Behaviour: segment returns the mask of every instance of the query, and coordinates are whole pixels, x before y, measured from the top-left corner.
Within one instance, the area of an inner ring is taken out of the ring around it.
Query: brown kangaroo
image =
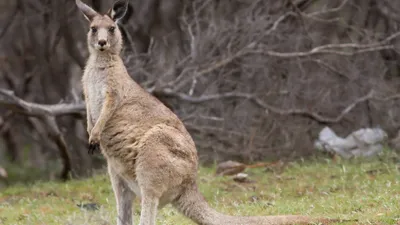
[[[259,225],[311,223],[312,219],[305,216],[288,215],[280,216],[262,216],[248,217],[223,215],[211,208],[198,190],[197,181],[198,157],[194,142],[183,124],[174,113],[154,97],[141,88],[129,75],[120,56],[122,45],[122,36],[117,24],[126,12],[127,3],[124,10],[117,14],[112,8],[103,16],[80,0],[76,0],[76,4],[90,23],[90,27],[87,37],[87,42],[90,55],[87,62],[82,80],[87,110],[87,130],[89,134],[90,151],[98,147],[107,160],[109,174],[117,204],[117,225],[132,225],[132,199],[137,196],[141,198],[140,225],[155,225],[157,210],[170,203],[185,215],[197,223],[204,225]]]

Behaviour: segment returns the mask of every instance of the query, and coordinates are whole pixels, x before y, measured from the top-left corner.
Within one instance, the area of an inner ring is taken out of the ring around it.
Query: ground
[[[238,215],[300,214],[359,221],[337,224],[400,224],[400,159],[393,152],[372,160],[335,160],[324,158],[319,158],[287,164],[284,168],[269,168],[249,169],[245,171],[254,183],[237,183],[230,177],[220,177],[214,175],[215,167],[207,168],[200,168],[199,175],[200,190],[211,205],[221,212]],[[65,183],[59,182],[38,182],[29,186],[23,185],[16,185],[0,190],[0,224],[59,225],[63,224],[70,225],[115,224],[116,211],[114,197],[108,177],[104,174],[99,174],[90,179],[69,181]],[[194,223],[185,218],[169,205],[160,211],[158,217],[158,224],[173,225],[190,225]],[[140,211],[137,198],[135,204],[135,225]]]

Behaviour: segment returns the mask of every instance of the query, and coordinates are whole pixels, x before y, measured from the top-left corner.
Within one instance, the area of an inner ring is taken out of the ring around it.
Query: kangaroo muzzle
[[[99,39],[98,44],[100,47],[104,47],[107,43],[107,41],[105,40],[100,40]]]
[[[108,34],[107,29],[100,29],[98,32],[98,37],[97,35],[98,40],[96,44],[95,45],[96,49],[103,51],[109,48],[110,46],[109,42],[108,41]]]

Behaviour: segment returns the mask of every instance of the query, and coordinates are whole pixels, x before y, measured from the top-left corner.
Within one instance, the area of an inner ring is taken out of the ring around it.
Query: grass
[[[212,207],[227,214],[244,215],[299,214],[345,219],[357,219],[359,223],[353,222],[345,224],[400,224],[400,185],[399,158],[394,153],[372,160],[354,160],[346,161],[338,160],[316,159],[291,163],[282,170],[249,169],[246,171],[253,183],[236,183],[229,177],[214,177],[215,168],[201,168],[199,172],[199,179],[200,189]],[[104,174],[98,174],[92,178],[84,180],[75,180],[64,183],[58,182],[45,182],[41,181],[31,185],[16,185],[0,191],[0,224],[58,225],[63,224],[74,225],[115,224],[116,211],[114,197],[108,177]],[[194,224],[176,211],[170,205],[160,210],[157,218],[158,224],[175,225],[189,225]],[[99,210],[87,210],[77,206],[77,204],[95,203],[99,206]],[[140,212],[138,199],[136,199],[134,212],[136,225],[138,222],[138,216]]]

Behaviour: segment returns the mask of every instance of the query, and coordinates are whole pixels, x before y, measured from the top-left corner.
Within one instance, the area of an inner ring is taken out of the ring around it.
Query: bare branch
[[[0,40],[1,40],[11,26],[11,25],[14,21],[16,16],[17,16],[19,7],[19,3],[17,0],[16,5],[13,10],[10,17],[9,17],[7,22],[5,22],[5,24],[3,28],[0,33]]]
[[[170,97],[175,97],[184,101],[192,103],[201,103],[209,101],[224,99],[231,98],[242,98],[251,99],[255,97],[253,95],[249,93],[229,92],[221,94],[208,95],[206,96],[195,97],[183,93],[175,92],[171,89],[164,89],[162,90],[157,92],[158,95],[162,95]],[[274,93],[272,94],[286,95],[288,91],[282,91],[278,93]]]
[[[366,95],[356,99],[349,105],[344,109],[341,112],[338,116],[334,117],[326,117],[317,113],[308,110],[302,109],[281,109],[266,103],[262,100],[254,95],[249,93],[229,92],[227,93],[195,97],[181,93],[176,93],[171,90],[164,90],[163,94],[174,97],[192,103],[200,103],[208,101],[218,100],[226,98],[243,98],[248,99],[252,101],[260,107],[265,109],[267,113],[270,111],[277,114],[282,115],[295,115],[307,117],[317,121],[321,123],[336,123],[340,122],[343,118],[359,104],[369,100],[386,101],[398,99],[400,98],[400,94],[395,95],[383,98],[375,96],[374,91],[371,91]]]
[[[191,81],[199,78],[200,77],[212,72],[230,63],[237,58],[243,54],[240,50],[238,53],[223,59],[211,65],[209,65],[205,68],[195,72],[193,76],[185,77],[180,77],[174,81],[175,82],[171,82],[167,85],[171,86],[175,86],[174,91],[180,90],[183,86],[185,86],[188,81]],[[182,80],[180,79],[179,78],[182,78]]]
[[[343,0],[341,4],[338,7],[326,10],[315,12],[307,14],[306,15],[310,17],[312,17],[323,14],[332,13],[337,12],[344,8],[344,6],[350,1],[348,0]]]
[[[390,19],[392,19],[396,21],[396,22],[400,22],[400,17],[398,13],[399,12],[393,11],[393,8],[390,3],[386,0],[378,0],[380,1],[376,1],[377,9],[378,7],[379,12]]]
[[[283,110],[267,104],[263,102],[259,99],[254,100],[257,101],[259,105],[264,107],[267,111],[266,112],[270,111],[281,115],[298,115],[308,117],[322,123],[336,123],[340,122],[343,118],[359,104],[364,102],[372,98],[373,96],[373,92],[371,91],[366,95],[357,99],[354,101],[343,110],[341,112],[338,116],[332,118],[326,117],[323,116],[317,113],[302,109],[297,109]]]
[[[326,10],[319,11],[310,13],[305,13],[298,8],[297,4],[296,4],[291,1],[290,1],[292,6],[294,6],[298,14],[302,17],[313,20],[319,22],[327,23],[331,23],[340,21],[340,18],[337,17],[332,19],[323,19],[317,16],[322,15],[329,14],[333,13],[338,12],[343,9],[346,4],[347,4],[349,0],[343,0],[341,4],[337,7]]]
[[[63,168],[59,178],[67,181],[69,173],[71,170],[71,159],[66,142],[55,119],[56,116],[71,114],[76,114],[83,115],[85,112],[85,106],[83,103],[69,104],[60,103],[60,104],[49,105],[33,103],[28,102],[18,97],[10,90],[0,89],[0,105],[10,108],[18,113],[22,113],[26,115],[40,118],[42,121],[49,128],[48,134],[51,138],[56,144],[60,152],[61,157],[63,161]]]
[[[278,28],[279,24],[283,22],[284,20],[290,16],[294,16],[297,15],[292,12],[288,12],[281,16],[272,24],[271,28],[266,31],[263,36],[262,36],[256,41],[254,41],[249,44],[237,52],[237,53],[223,59],[212,64],[213,65],[208,65],[204,67],[198,71],[195,72],[193,76],[188,77],[180,76],[174,81],[169,83],[168,85],[171,86],[175,86],[174,89],[175,91],[179,90],[190,80],[195,80],[200,77],[205,75],[222,67],[227,65],[239,57],[243,56],[243,54],[245,54],[247,49],[250,49],[257,44],[254,44],[259,41],[265,36],[269,35]],[[189,31],[191,31],[190,28]]]
[[[161,91],[162,94],[171,97],[175,97],[181,100],[192,103],[200,103],[215,100],[227,98],[246,98],[248,99],[252,98],[252,95],[247,93],[227,92],[229,93],[210,95],[198,97],[194,97],[183,93],[174,92],[173,90],[169,89],[165,89]]]
[[[314,48],[309,51],[301,52],[286,52],[288,53],[274,51],[263,49],[249,50],[237,53],[247,54],[247,53],[260,54],[282,58],[305,57],[323,54],[334,54],[346,56],[352,56],[358,54],[360,54],[382,50],[395,49],[395,45],[386,44],[400,36],[400,32],[396,32],[385,39],[381,41],[375,43],[367,44],[347,43],[339,44],[330,44],[319,46]],[[352,51],[338,50],[333,50],[336,49],[357,49]]]
[[[330,44],[318,46],[309,51],[299,52],[278,52],[270,50],[267,50],[267,47],[261,47],[254,42],[252,42],[234,54],[208,66],[194,73],[194,75],[187,77],[180,76],[174,81],[169,83],[168,86],[174,86],[174,90],[175,92],[181,89],[189,81],[203,76],[231,63],[234,60],[248,54],[260,54],[274,57],[287,58],[306,57],[324,54],[333,54],[345,56],[350,56],[372,52],[391,49],[395,49],[395,46],[387,44],[394,39],[400,36],[400,32],[396,32],[385,39],[376,43],[366,44],[349,43],[337,44]],[[266,33],[272,32],[278,25],[282,21],[291,14],[286,14],[276,20],[272,28]]]
[[[351,56],[365,53],[378,51],[382,50],[395,49],[395,45],[385,45],[383,46],[379,46],[367,48],[359,50],[351,51],[324,50],[327,48],[321,48],[325,46],[323,46],[317,47],[309,51],[305,52],[288,52],[288,53],[272,51],[268,50],[257,50],[247,51],[247,53],[257,54],[261,54],[276,57],[284,58],[305,57],[324,54],[333,54],[345,56]],[[333,45],[332,44],[330,48],[336,47],[337,48],[344,48],[346,47],[351,48],[355,48],[357,47],[345,46],[339,44],[335,46]]]
[[[11,90],[0,89],[0,105],[10,108],[17,112],[22,113],[26,115],[39,117],[46,116],[57,116],[70,114],[74,114],[85,115],[85,107],[84,103],[77,103],[69,104],[65,103],[55,104],[50,105],[33,103],[22,100],[24,99],[18,98]]]
[[[71,171],[71,159],[67,145],[64,137],[61,132],[54,116],[47,116],[43,118],[43,122],[48,126],[49,130],[49,135],[53,140],[56,144],[59,149],[63,163],[63,168],[61,172],[60,177],[63,181],[68,179],[69,172]]]
[[[287,17],[291,16],[295,16],[296,14],[292,12],[288,12],[281,16],[273,23],[272,27],[265,32],[265,36],[269,35],[270,34],[277,29],[280,23],[284,21]]]
[[[343,72],[342,72],[338,69],[337,69],[330,65],[326,62],[322,60],[318,59],[314,59],[316,60],[311,60],[316,63],[322,67],[327,69],[337,74],[342,77],[347,78],[345,79],[349,79],[349,77]]]
[[[375,96],[371,99],[373,100],[380,101],[390,101],[400,99],[400,94],[396,94],[394,95],[389,96],[385,97],[381,97]]]

